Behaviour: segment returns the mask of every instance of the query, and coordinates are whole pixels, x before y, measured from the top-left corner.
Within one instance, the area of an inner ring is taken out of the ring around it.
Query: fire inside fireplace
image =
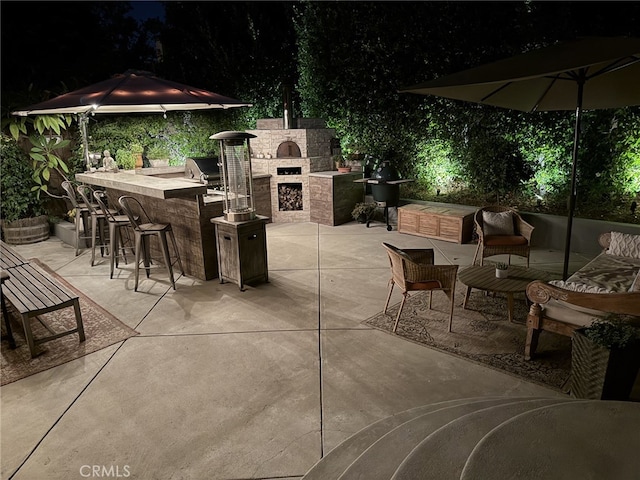
[[[302,183],[280,183],[278,186],[278,197],[279,211],[290,211],[303,210],[303,196]]]

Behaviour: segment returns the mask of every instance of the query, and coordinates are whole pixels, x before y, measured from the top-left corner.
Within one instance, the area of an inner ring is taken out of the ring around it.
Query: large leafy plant
[[[70,169],[60,155],[63,149],[69,146],[70,140],[62,138],[61,134],[70,126],[73,120],[71,115],[63,115],[39,115],[32,119],[25,117],[17,118],[9,124],[9,130],[13,138],[17,140],[21,134],[27,135],[30,130],[34,131],[28,137],[31,144],[28,154],[32,164],[32,179],[36,184],[32,188],[38,195],[42,192],[48,193],[48,187],[52,172],[56,171],[61,177],[66,179]],[[28,127],[30,121],[32,129]]]
[[[32,178],[33,171],[29,163],[29,158],[26,152],[22,150],[15,139],[3,134],[0,141],[0,167],[2,174],[0,178],[0,185],[2,192],[0,199],[0,214],[5,221],[10,222],[23,218],[35,217],[44,213],[44,205],[38,194],[37,185]]]

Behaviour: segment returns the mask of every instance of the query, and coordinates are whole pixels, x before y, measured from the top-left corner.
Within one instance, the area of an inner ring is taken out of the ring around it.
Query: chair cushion
[[[484,246],[512,246],[527,245],[528,243],[525,237],[517,235],[492,235],[484,237]]]
[[[624,257],[640,258],[640,235],[627,234],[619,232],[611,232],[611,241],[607,254]]]
[[[513,216],[512,211],[498,212],[482,211],[483,222],[483,226],[482,228],[484,235],[515,235]]]

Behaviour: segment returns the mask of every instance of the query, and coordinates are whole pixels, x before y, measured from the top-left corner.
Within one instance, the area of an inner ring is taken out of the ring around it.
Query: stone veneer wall
[[[246,130],[257,137],[250,140],[252,160],[252,168],[254,175],[265,174],[271,175],[271,216],[273,222],[309,222],[310,218],[309,173],[334,170],[331,147],[332,141],[335,137],[335,130],[326,128],[326,123],[320,119],[301,118],[295,120],[296,128],[292,129],[283,129],[283,119],[257,119],[257,130]],[[302,184],[303,210],[279,211],[278,185],[283,183]],[[278,147],[284,142],[294,142],[300,149],[301,157],[276,158]],[[299,175],[278,175],[277,168],[298,167],[302,170]]]

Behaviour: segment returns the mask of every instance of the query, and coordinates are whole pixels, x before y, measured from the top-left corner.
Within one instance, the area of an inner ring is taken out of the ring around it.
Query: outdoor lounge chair
[[[387,251],[389,257],[392,275],[389,281],[389,290],[384,309],[384,313],[386,313],[394,286],[397,285],[401,288],[403,296],[392,332],[396,331],[403,308],[410,291],[429,291],[429,308],[431,308],[431,299],[433,290],[442,290],[450,300],[450,315],[448,328],[450,332],[453,315],[455,287],[458,265],[434,265],[434,249],[400,249],[383,241],[383,245]]]
[[[478,237],[478,245],[474,257],[473,264],[478,264],[483,265],[484,258],[497,255],[505,254],[509,255],[509,265],[512,254],[526,258],[527,267],[529,267],[530,247],[531,237],[534,227],[523,220],[519,214],[511,208],[500,206],[487,206],[477,210],[474,216],[474,221]]]

